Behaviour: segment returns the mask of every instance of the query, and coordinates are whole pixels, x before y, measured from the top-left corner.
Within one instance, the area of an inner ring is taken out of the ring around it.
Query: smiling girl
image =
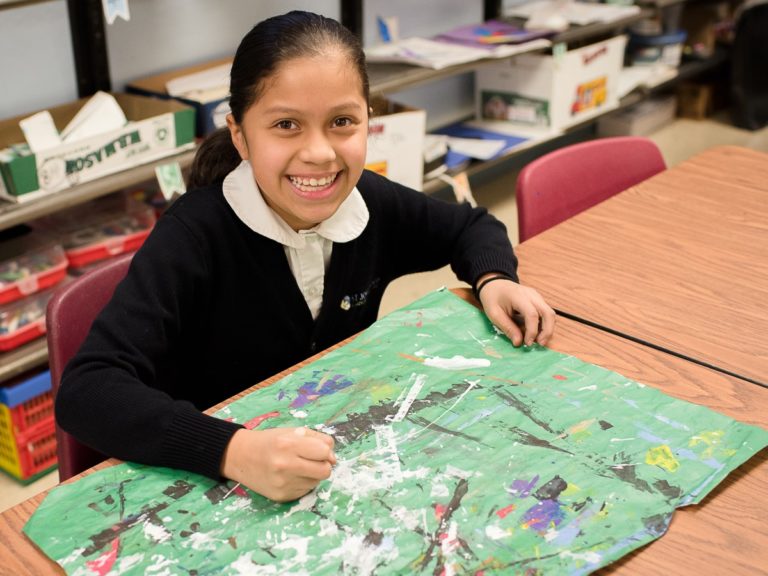
[[[260,22],[241,40],[231,69],[229,125],[202,144],[194,161],[189,191],[168,210],[134,258],[127,276],[95,322],[81,349],[66,368],[56,400],[57,423],[82,442],[112,457],[236,480],[274,501],[296,500],[330,475],[335,459],[331,436],[303,428],[250,429],[206,415],[201,411],[371,325],[376,319],[383,292],[391,281],[406,274],[450,265],[459,278],[474,287],[489,319],[517,345],[548,342],[554,327],[554,313],[536,291],[517,283],[516,261],[504,226],[482,209],[440,201],[364,170],[369,114],[369,90],[364,54],[357,38],[334,20],[306,12],[293,12]],[[516,311],[526,319],[522,332],[510,319]]]

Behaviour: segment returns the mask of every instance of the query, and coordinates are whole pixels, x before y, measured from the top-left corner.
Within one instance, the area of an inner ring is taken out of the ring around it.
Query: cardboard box
[[[366,168],[381,174],[394,181],[420,191],[423,185],[423,151],[426,127],[426,111],[395,103],[383,98],[373,98],[371,104],[373,111],[369,124],[369,131],[367,151]]]
[[[482,66],[476,70],[476,118],[486,120],[504,120],[512,124],[525,127],[561,130],[601,114],[618,106],[618,77],[623,64],[626,36],[618,36],[607,40],[569,51],[559,55],[523,54],[506,61]]]
[[[29,150],[18,122],[28,115],[0,121],[0,170],[1,176],[0,195],[14,201],[27,201],[176,153],[181,149],[194,147],[194,109],[177,102],[124,94],[114,94],[129,122],[123,127],[76,142],[65,144],[34,154]],[[49,109],[59,130],[67,125],[88,98]]]
[[[601,137],[616,136],[644,136],[651,133],[674,120],[676,111],[676,99],[673,95],[660,98],[655,98],[643,101],[635,105],[619,111],[613,112],[601,117],[598,121],[598,133]]]
[[[203,89],[194,92],[190,92],[188,97],[170,96],[167,90],[168,82],[192,75],[197,75],[225,65],[231,65],[233,58],[225,58],[168,72],[142,78],[130,82],[126,87],[127,92],[137,94],[167,99],[173,98],[194,108],[196,112],[196,135],[202,137],[226,125],[226,116],[230,111],[228,100],[228,81],[223,94],[219,89]]]
[[[677,86],[678,110],[678,115],[684,118],[699,119],[703,119],[712,114],[714,110],[713,87],[707,84],[700,84],[692,82],[683,82]]]

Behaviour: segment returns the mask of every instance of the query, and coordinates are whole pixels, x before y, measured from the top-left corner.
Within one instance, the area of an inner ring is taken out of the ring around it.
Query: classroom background
[[[768,127],[745,127],[739,103],[733,100],[733,68],[749,69],[750,63],[733,62],[734,17],[742,2],[711,0],[647,1],[640,4],[624,3],[617,5],[627,10],[600,22],[572,23],[559,41],[551,34],[552,45],[539,46],[535,54],[556,59],[559,50],[574,50],[603,42],[608,50],[617,37],[625,37],[618,70],[607,72],[608,103],[593,95],[578,119],[556,126],[554,109],[548,127],[519,125],[532,109],[516,107],[506,136],[515,135],[502,150],[466,153],[449,165],[445,155],[427,159],[424,132],[459,134],[458,128],[483,116],[477,105],[482,86],[476,70],[510,63],[516,56],[504,56],[491,63],[470,60],[440,68],[407,64],[372,64],[372,90],[387,101],[382,113],[388,129],[403,131],[415,151],[407,162],[377,141],[368,160],[385,166],[395,175],[429,193],[460,201],[472,199],[506,223],[513,243],[518,243],[514,182],[520,167],[538,155],[569,143],[607,135],[632,134],[649,136],[659,147],[670,168],[712,145],[733,144],[768,152]],[[164,90],[166,80],[185,76],[180,71],[203,71],[230,59],[238,40],[257,20],[292,9],[311,10],[344,21],[360,34],[367,50],[415,37],[429,39],[447,31],[482,23],[492,12],[514,23],[522,2],[435,0],[415,3],[404,0],[253,2],[246,0],[129,0],[123,3],[130,13],[104,14],[101,1],[54,0],[0,1],[0,73],[5,79],[0,100],[0,148],[6,148],[20,118],[65,105],[100,90],[144,94]],[[72,233],[71,223],[85,215],[94,201],[109,203],[100,226],[115,225],[115,205],[129,205],[140,229],[130,231],[138,241],[178,190],[163,189],[162,169],[156,181],[154,169],[132,172],[127,185],[121,177],[96,174],[91,182],[82,181],[28,200],[19,182],[8,181],[10,171],[3,169],[5,199],[0,206],[3,253],[31,221],[46,220],[47,227],[64,235]],[[191,100],[195,111],[186,144],[146,159],[147,166],[178,166],[183,175],[194,153],[194,144],[221,114],[221,96],[211,95],[209,102]],[[45,370],[44,332],[0,353],[0,372],[6,374],[0,386],[12,386]],[[389,288],[381,309],[382,316],[443,285],[458,285],[448,268],[399,280]],[[0,511],[58,483],[57,470],[48,468],[33,481],[0,473]],[[72,267],[73,249],[69,268],[82,271],[102,258],[91,251]],[[550,105],[556,107],[555,94],[528,94],[529,100],[552,98]],[[77,200],[57,203],[55,195],[70,191]],[[470,196],[461,184],[461,174],[469,176]],[[144,207],[145,219],[137,216],[136,201]],[[396,124],[400,112],[406,114],[406,124]],[[516,93],[539,88],[516,86]],[[7,154],[0,161],[10,165]]]

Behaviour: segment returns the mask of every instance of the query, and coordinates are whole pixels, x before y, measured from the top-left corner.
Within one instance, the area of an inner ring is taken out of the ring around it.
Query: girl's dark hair
[[[235,122],[241,123],[245,113],[261,95],[265,82],[282,63],[295,58],[326,55],[330,49],[341,49],[347,53],[350,61],[356,68],[361,79],[363,94],[367,104],[369,100],[369,84],[364,51],[358,38],[336,20],[305,11],[292,11],[286,14],[269,18],[257,24],[242,40],[235,54],[230,75],[230,94],[229,105]],[[192,165],[188,185],[190,189],[221,181],[242,161],[231,140],[228,129],[224,127],[209,135],[199,147]]]

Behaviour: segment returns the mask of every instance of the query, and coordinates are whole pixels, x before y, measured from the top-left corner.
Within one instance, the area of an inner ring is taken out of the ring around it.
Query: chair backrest
[[[515,191],[518,214],[519,238],[521,242],[622,191],[666,169],[666,165],[660,150],[650,139],[641,137],[614,137],[597,139],[567,146],[549,153],[527,164],[519,173]]]
[[[86,337],[95,318],[110,299],[116,286],[125,277],[133,254],[129,253],[117,257],[63,286],[53,294],[47,305],[46,319],[49,359],[53,396],[57,393],[65,365],[79,349]],[[56,425],[59,478],[63,481],[104,460],[105,456],[76,440]]]

